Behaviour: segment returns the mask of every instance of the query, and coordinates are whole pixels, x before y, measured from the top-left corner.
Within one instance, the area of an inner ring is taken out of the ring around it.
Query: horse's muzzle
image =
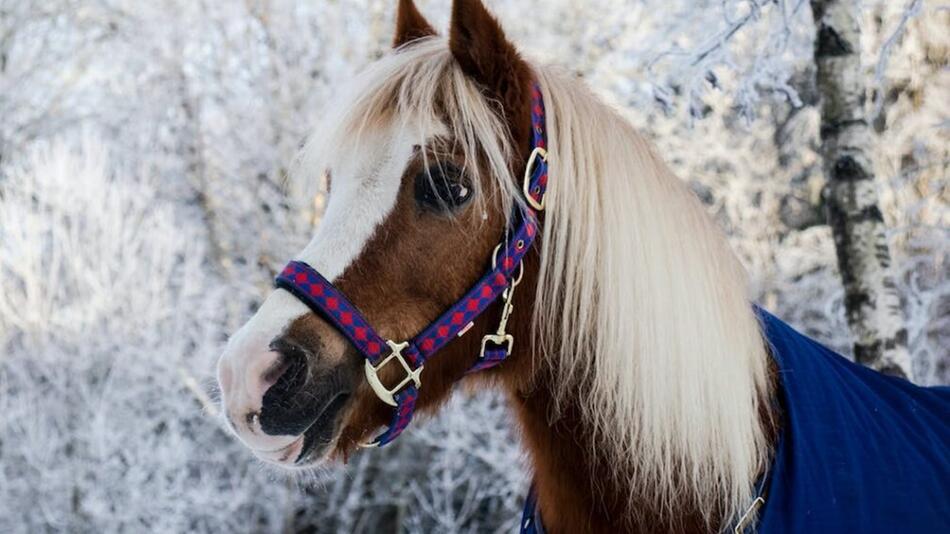
[[[342,424],[343,414],[352,396],[356,376],[355,366],[342,364],[327,365],[311,349],[280,335],[269,344],[268,350],[225,355],[219,364],[219,379],[227,418],[236,435],[261,459],[284,466],[301,465],[318,461],[326,456]]]

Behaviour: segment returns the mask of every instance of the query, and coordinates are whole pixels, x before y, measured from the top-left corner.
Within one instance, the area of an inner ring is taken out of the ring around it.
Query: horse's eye
[[[415,179],[415,197],[420,206],[426,209],[439,212],[451,211],[465,204],[472,196],[471,188],[460,169],[450,163],[438,163],[419,173]]]

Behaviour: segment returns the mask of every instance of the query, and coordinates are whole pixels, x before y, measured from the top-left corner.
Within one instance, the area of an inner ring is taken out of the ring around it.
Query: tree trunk
[[[816,26],[815,59],[817,67],[817,86],[821,101],[821,134],[823,165],[827,183],[824,193],[828,220],[833,232],[839,267],[844,283],[847,318],[855,340],[854,353],[858,362],[888,374],[911,378],[911,362],[906,346],[907,333],[904,323],[899,298],[890,269],[890,255],[870,157],[872,135],[865,113],[866,88],[860,62],[860,9],[855,0],[810,0]]]

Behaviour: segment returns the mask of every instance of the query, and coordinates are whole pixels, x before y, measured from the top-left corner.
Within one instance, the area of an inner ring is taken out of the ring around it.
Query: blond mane
[[[546,102],[550,150],[549,184],[534,328],[540,341],[555,363],[562,400],[582,386],[590,390],[581,397],[587,415],[614,460],[629,469],[622,471],[630,484],[672,514],[684,498],[694,500],[704,512],[732,517],[749,505],[755,479],[766,463],[767,444],[760,420],[760,401],[767,396],[767,354],[759,325],[751,307],[744,269],[698,200],[627,121],[591,94],[581,83],[548,68],[536,69]]]
[[[647,498],[671,515],[689,499],[713,521],[729,520],[750,504],[754,481],[767,461],[767,443],[760,419],[761,400],[768,395],[767,356],[759,326],[751,308],[743,268],[698,201],[632,126],[575,80],[549,67],[534,69],[546,101],[550,154],[549,185],[542,240],[540,277],[534,318],[535,346],[545,351],[559,402],[579,402],[592,427],[593,446],[618,467],[618,478],[631,488],[630,498]],[[341,97],[303,152],[301,170],[311,173],[324,170],[329,157],[362,145],[359,139],[382,120],[393,121],[423,144],[435,137],[454,138],[469,162],[485,161],[484,167],[467,169],[479,185],[478,173],[488,173],[494,186],[479,197],[500,205],[506,214],[520,197],[508,167],[512,151],[503,116],[456,64],[444,39],[429,38],[383,57],[340,91]]]

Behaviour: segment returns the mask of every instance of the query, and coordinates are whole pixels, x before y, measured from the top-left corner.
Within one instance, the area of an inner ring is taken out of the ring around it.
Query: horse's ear
[[[488,88],[493,88],[502,82],[512,63],[522,62],[515,48],[508,42],[499,23],[489,12],[480,0],[455,0],[453,4],[449,42],[451,51],[465,72]]]
[[[399,0],[397,9],[396,28],[393,44],[394,49],[400,47],[420,38],[428,37],[436,35],[436,31],[432,27],[419,11],[412,0]]]
[[[454,0],[452,10],[449,44],[451,52],[465,73],[489,91],[491,95],[502,103],[511,122],[512,132],[520,142],[520,130],[529,128],[528,102],[530,91],[531,78],[530,69],[512,44],[508,41],[500,24],[489,12],[480,0]]]

